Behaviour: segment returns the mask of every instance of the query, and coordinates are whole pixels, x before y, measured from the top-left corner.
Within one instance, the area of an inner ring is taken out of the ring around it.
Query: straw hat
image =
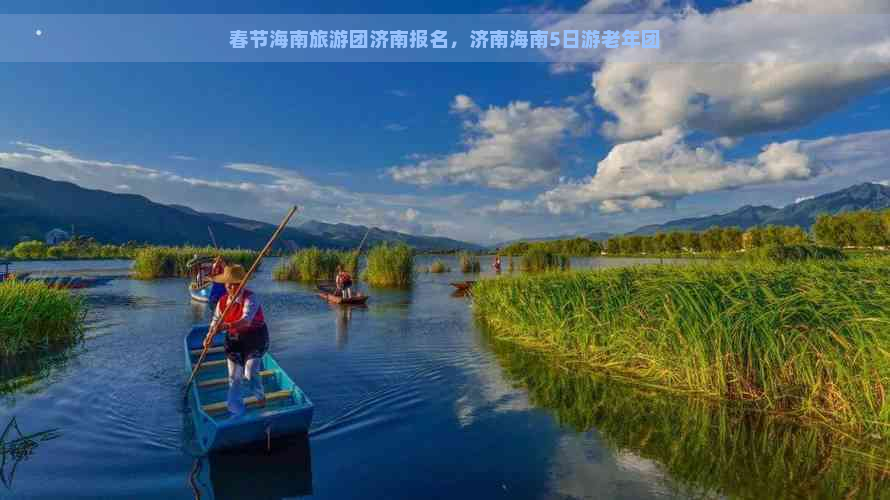
[[[246,275],[244,268],[240,265],[234,265],[230,266],[226,266],[223,272],[211,278],[213,282],[226,284],[235,283],[239,283],[243,281]]]

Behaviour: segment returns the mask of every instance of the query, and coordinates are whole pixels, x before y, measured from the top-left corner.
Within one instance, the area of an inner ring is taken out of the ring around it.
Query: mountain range
[[[55,227],[68,231],[72,226],[78,234],[90,236],[101,242],[120,244],[131,241],[163,245],[194,244],[211,245],[210,226],[219,245],[226,247],[261,248],[275,229],[275,225],[216,213],[203,213],[181,205],[162,205],[139,195],[114,193],[83,188],[71,183],[56,181],[0,167],[0,247],[10,247],[23,240],[32,239],[43,240],[46,233]],[[288,249],[311,246],[345,249],[356,248],[368,231],[367,245],[383,242],[404,242],[422,251],[439,251],[455,249],[480,250],[481,246],[448,238],[419,236],[384,230],[357,225],[333,224],[310,220],[296,227],[288,227],[281,236],[277,247]]]
[[[797,226],[809,230],[815,222],[817,216],[821,214],[835,214],[843,212],[859,210],[877,210],[890,208],[890,187],[875,183],[862,183],[844,189],[797,202],[782,208],[776,208],[764,205],[760,206],[747,205],[728,213],[701,217],[680,219],[661,224],[643,226],[627,234],[644,235],[682,230],[702,231],[714,226],[723,227],[731,227],[735,226],[745,229],[756,226],[772,225]]]
[[[67,230],[73,226],[78,234],[90,236],[101,242],[121,244],[129,241],[166,245],[194,244],[203,246],[211,244],[209,226],[220,245],[226,247],[261,248],[276,227],[272,224],[218,213],[200,212],[182,205],[162,205],[139,195],[114,193],[83,188],[71,183],[56,181],[0,167],[0,247],[10,247],[25,239],[41,239],[53,228]],[[810,228],[818,215],[866,209],[876,210],[890,208],[890,187],[874,183],[863,183],[779,208],[747,205],[727,213],[670,221],[663,224],[644,226],[628,233],[641,235],[682,230],[702,231],[714,226],[747,228],[772,224]],[[484,250],[483,246],[447,238],[413,235],[357,225],[335,224],[308,220],[283,231],[277,248],[291,249],[312,246],[327,248],[349,249],[357,247],[367,231],[369,246],[381,242],[403,242],[421,251]],[[539,241],[580,236],[601,241],[612,235],[600,232],[587,234],[525,240]]]

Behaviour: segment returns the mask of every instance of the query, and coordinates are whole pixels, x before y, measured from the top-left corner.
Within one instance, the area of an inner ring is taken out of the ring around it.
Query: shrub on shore
[[[134,261],[135,278],[145,280],[174,277],[189,277],[188,262],[193,259],[196,254],[200,256],[212,256],[221,255],[228,265],[238,264],[247,269],[253,264],[258,252],[250,250],[230,249],[218,250],[212,247],[147,247],[137,251]]]
[[[391,287],[402,287],[411,285],[413,281],[414,256],[411,248],[404,244],[389,245],[384,243],[373,248],[369,252],[367,259],[367,268],[365,272],[366,281],[372,286]]]
[[[525,272],[537,272],[555,270],[567,270],[570,266],[570,259],[564,255],[554,253],[542,248],[531,248],[521,257],[521,270]]]
[[[85,308],[82,299],[66,290],[49,289],[44,283],[23,283],[12,281],[0,283],[0,356],[10,356],[25,352],[76,341],[82,337]]]
[[[481,271],[481,265],[479,257],[468,252],[461,252],[459,255],[459,261],[462,273],[477,273]]]
[[[766,261],[680,266],[657,266],[524,276],[475,283],[473,304],[480,318],[497,333],[576,356],[589,366],[636,378],[672,390],[749,403],[759,409],[890,437],[890,364],[886,346],[890,344],[890,257],[847,261],[809,261],[781,265]]]
[[[335,279],[338,266],[342,266],[350,274],[355,275],[358,265],[358,256],[356,252],[331,250],[324,250],[316,248],[309,248],[298,251],[288,258],[284,259],[281,263],[273,272],[274,279],[292,281],[309,282]]]

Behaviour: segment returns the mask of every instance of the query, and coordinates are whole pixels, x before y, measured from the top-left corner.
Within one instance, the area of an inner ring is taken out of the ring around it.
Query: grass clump
[[[428,272],[433,273],[444,273],[452,271],[445,263],[439,260],[435,260],[428,268]]]
[[[365,279],[371,286],[390,287],[401,287],[410,286],[413,281],[414,256],[411,248],[404,244],[389,245],[384,243],[373,248],[369,251],[367,259],[367,268],[365,272]]]
[[[314,247],[298,251],[289,258],[283,259],[281,263],[273,272],[274,279],[292,281],[309,282],[335,279],[338,266],[342,266],[350,274],[355,275],[358,265],[358,256],[356,252],[318,249]]]
[[[459,260],[461,272],[466,273],[477,273],[481,271],[481,265],[479,257],[468,252],[461,252],[459,255]]]
[[[536,272],[556,270],[567,270],[570,266],[570,262],[569,258],[561,254],[557,254],[542,248],[530,248],[521,258],[521,270],[527,272]]]
[[[145,280],[174,277],[189,277],[188,263],[196,254],[200,256],[212,256],[221,255],[228,265],[240,264],[247,269],[253,264],[258,252],[250,250],[232,249],[218,250],[212,247],[148,247],[137,251],[134,261],[135,278]]]
[[[653,266],[515,277],[478,282],[474,289],[474,306],[480,318],[499,334],[576,356],[587,365],[636,378],[661,387],[720,399],[744,401],[757,409],[890,437],[890,310],[890,258],[871,258],[844,262],[811,261],[782,264],[764,261],[681,266]]]
[[[12,281],[0,283],[0,356],[9,356],[57,345],[74,342],[82,337],[85,308],[82,299],[64,290],[49,289],[44,283],[23,283]]]

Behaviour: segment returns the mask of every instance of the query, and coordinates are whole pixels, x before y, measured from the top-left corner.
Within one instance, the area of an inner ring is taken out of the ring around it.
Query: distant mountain
[[[210,237],[207,227],[211,227],[219,244],[227,247],[262,248],[276,227],[271,224],[215,213],[203,213],[184,206],[159,204],[139,195],[111,193],[106,191],[85,189],[69,182],[60,182],[0,167],[0,246],[9,247],[24,239],[43,239],[45,234],[53,228],[69,229],[73,225],[77,234],[94,237],[98,241],[118,244],[130,241],[167,245],[195,244],[210,245]],[[366,232],[367,227],[308,221],[297,227],[290,227],[282,233],[278,248],[316,246],[326,248],[356,248]],[[409,235],[375,228],[369,234],[367,244],[402,241],[420,250],[481,249],[478,245],[446,238]]]
[[[702,231],[714,226],[723,227],[737,226],[744,229],[756,226],[770,225],[799,226],[809,230],[815,222],[818,215],[860,210],[877,210],[890,208],[890,187],[872,183],[862,183],[845,189],[825,194],[789,205],[780,209],[768,206],[745,206],[728,213],[703,217],[681,219],[657,225],[644,226],[627,234],[643,235],[683,230]]]

